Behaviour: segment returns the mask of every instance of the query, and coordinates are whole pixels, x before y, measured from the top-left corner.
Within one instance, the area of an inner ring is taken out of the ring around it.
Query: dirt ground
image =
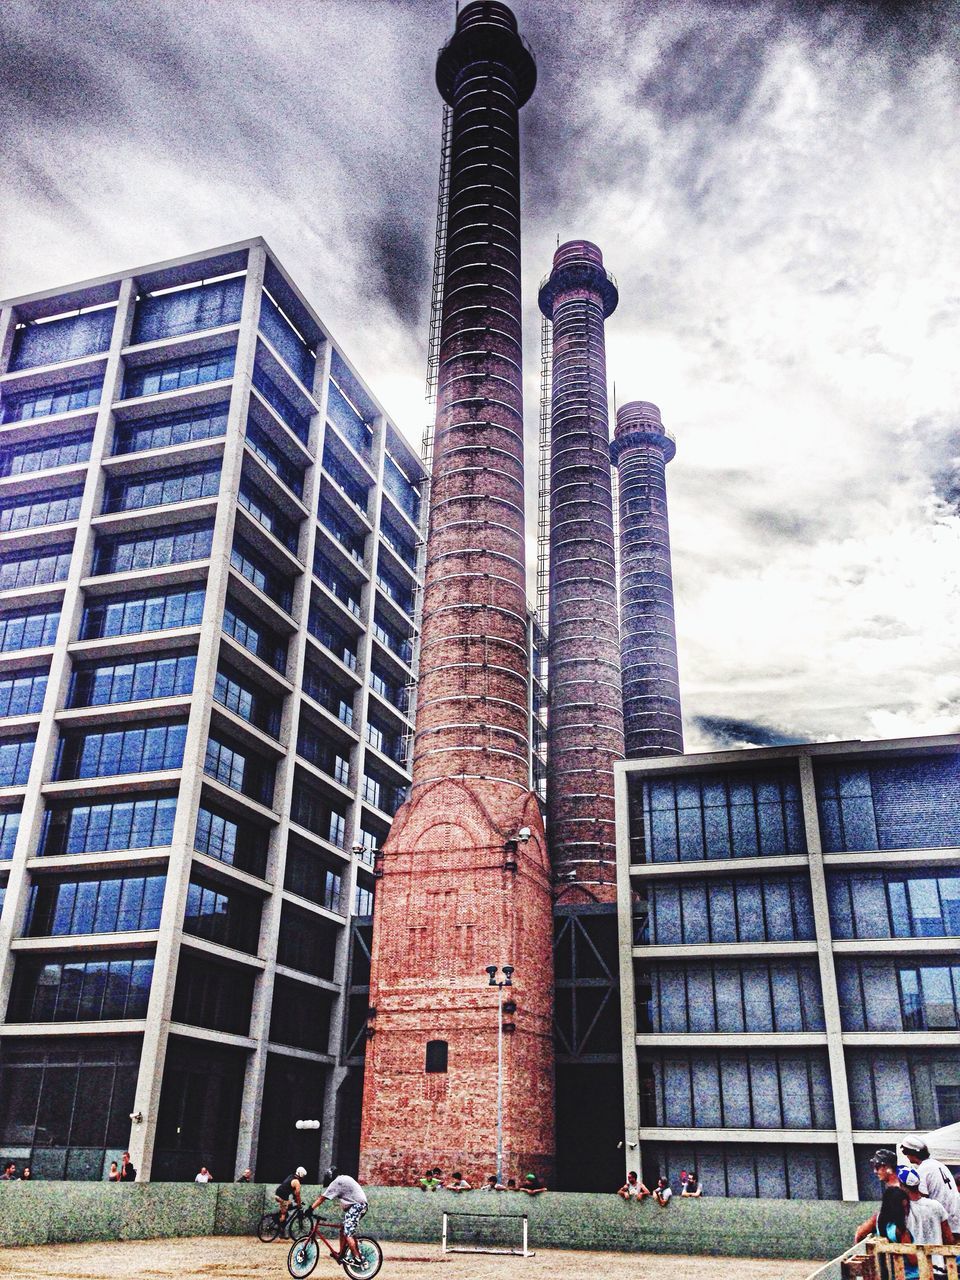
[[[433,1276],[440,1280],[589,1280],[706,1280],[804,1280],[818,1264],[802,1261],[769,1261],[544,1250],[529,1259],[492,1255],[441,1255],[439,1246],[386,1243],[382,1280],[418,1280]],[[130,1276],[138,1280],[279,1280],[287,1275],[285,1263],[287,1244],[265,1245],[245,1236],[63,1245],[0,1249],[0,1276],[18,1280],[112,1280]],[[313,1276],[329,1280],[344,1273],[322,1257]]]

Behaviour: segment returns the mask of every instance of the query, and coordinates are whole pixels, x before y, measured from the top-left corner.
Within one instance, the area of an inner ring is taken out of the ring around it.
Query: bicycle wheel
[[[311,1210],[305,1207],[295,1207],[288,1212],[286,1223],[286,1234],[292,1240],[300,1240],[311,1232],[314,1222],[314,1216]]]
[[[257,1228],[257,1236],[261,1242],[268,1243],[275,1241],[280,1233],[280,1226],[279,1215],[275,1212],[267,1212],[262,1215]]]
[[[311,1234],[302,1239],[295,1240],[288,1253],[287,1260],[288,1271],[295,1280],[303,1280],[312,1273],[317,1264],[319,1256],[319,1244]]]
[[[356,1241],[361,1261],[357,1261],[351,1256],[346,1257],[342,1264],[347,1274],[355,1280],[371,1280],[380,1270],[383,1260],[383,1252],[378,1242],[370,1237],[361,1237],[357,1236]]]

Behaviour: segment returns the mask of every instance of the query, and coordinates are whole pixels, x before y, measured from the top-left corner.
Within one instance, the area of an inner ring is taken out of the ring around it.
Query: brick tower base
[[[554,1163],[553,988],[551,878],[544,831],[536,796],[495,781],[444,779],[419,787],[396,816],[384,850],[375,911],[368,1048],[365,1068],[360,1173],[365,1182],[383,1185],[410,1185],[428,1168],[440,1166],[445,1176],[457,1169],[477,1187],[496,1167],[498,991],[489,985],[486,965],[514,965],[514,987],[504,989],[504,999],[516,1001],[516,1012],[504,1014],[504,1032],[503,1176],[518,1178],[530,1170],[550,1180]],[[427,1045],[436,1040],[447,1044],[447,1071],[427,1071]],[[513,841],[522,827],[531,830],[528,842]]]

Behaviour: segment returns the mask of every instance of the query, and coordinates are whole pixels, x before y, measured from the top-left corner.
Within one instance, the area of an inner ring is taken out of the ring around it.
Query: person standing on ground
[[[132,1182],[136,1181],[137,1171],[131,1161],[129,1152],[123,1152],[118,1181],[125,1182]]]
[[[859,1226],[854,1235],[854,1243],[858,1243],[875,1233],[892,1242],[899,1242],[906,1228],[907,1196],[897,1177],[897,1160],[895,1151],[888,1148],[879,1148],[869,1162],[882,1186],[882,1199],[877,1212]]]
[[[946,1211],[949,1227],[955,1236],[960,1235],[960,1196],[953,1176],[945,1165],[933,1158],[926,1144],[922,1139],[913,1137],[902,1140],[900,1147],[907,1161],[916,1168],[920,1178],[919,1187],[921,1193],[941,1204]]]

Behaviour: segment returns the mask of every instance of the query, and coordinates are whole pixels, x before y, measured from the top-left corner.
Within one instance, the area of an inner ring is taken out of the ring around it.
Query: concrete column
[[[842,1034],[842,1027],[833,953],[827,890],[817,808],[813,763],[809,754],[801,751],[798,758],[803,814],[809,861],[810,880],[827,1041],[827,1047],[833,1095],[842,1196],[844,1200],[858,1200],[859,1196],[852,1133],[852,1124]]]
[[[633,944],[632,908],[633,890],[630,874],[630,844],[628,790],[628,776],[624,766],[620,764],[614,767],[615,799],[617,894],[624,1113],[624,1147],[625,1172],[632,1168],[640,1170],[639,1130],[640,1126],[636,1033],[636,1004],[632,948]]]
[[[191,710],[184,752],[184,763],[194,762],[194,767],[183,769],[170,852],[154,969],[134,1105],[144,1119],[132,1129],[130,1155],[143,1181],[150,1177],[187,893],[193,854],[193,843],[203,775],[202,768],[210,720],[242,462],[244,435],[266,257],[262,245],[249,249],[246,286],[237,345],[236,364],[223,456],[218,506],[214,527]]]

